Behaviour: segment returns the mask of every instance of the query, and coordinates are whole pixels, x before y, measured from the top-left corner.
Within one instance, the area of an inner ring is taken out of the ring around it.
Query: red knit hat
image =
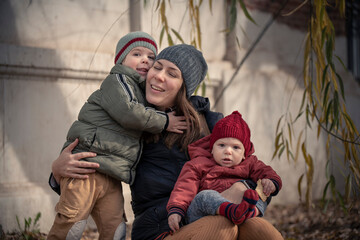
[[[252,147],[252,143],[250,140],[251,135],[250,130],[247,124],[243,119],[241,114],[238,111],[234,111],[233,113],[218,121],[214,127],[210,137],[210,149],[212,150],[214,144],[218,139],[223,138],[235,138],[241,141],[244,146],[245,150],[245,157],[247,156]]]

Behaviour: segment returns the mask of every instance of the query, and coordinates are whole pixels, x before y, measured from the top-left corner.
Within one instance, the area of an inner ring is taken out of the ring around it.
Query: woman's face
[[[169,61],[164,59],[159,59],[161,60],[156,61],[149,71],[147,76],[146,83],[146,98],[148,102],[156,106],[160,110],[164,111],[169,108],[174,107],[176,97],[183,83],[182,75],[180,69],[176,65]]]

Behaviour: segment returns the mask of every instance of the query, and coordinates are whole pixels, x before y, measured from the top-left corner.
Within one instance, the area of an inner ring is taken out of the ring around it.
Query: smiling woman
[[[174,107],[176,97],[180,89],[183,84],[183,80],[180,69],[173,63],[166,60],[162,59],[156,61],[154,65],[149,71],[146,83],[146,98],[148,102],[156,106],[159,106],[158,109],[164,111],[173,107]]]

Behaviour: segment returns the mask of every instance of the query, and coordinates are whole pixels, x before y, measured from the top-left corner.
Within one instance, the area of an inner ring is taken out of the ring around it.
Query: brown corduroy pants
[[[206,216],[192,223],[181,228],[179,231],[172,235],[167,236],[165,240],[236,240],[283,240],[283,238],[279,231],[270,223],[266,220],[262,218],[258,217],[252,218],[247,220],[242,224],[238,226],[234,224],[223,216]]]
[[[80,179],[66,178],[62,178],[60,183],[61,191],[60,199],[55,208],[57,214],[53,225],[48,235],[48,239],[79,239],[78,236],[80,233],[80,238],[90,214],[93,218],[98,228],[100,239],[113,239],[115,232],[121,223],[125,221],[124,208],[124,201],[121,182],[103,174],[97,172],[89,175],[89,178],[84,180]]]

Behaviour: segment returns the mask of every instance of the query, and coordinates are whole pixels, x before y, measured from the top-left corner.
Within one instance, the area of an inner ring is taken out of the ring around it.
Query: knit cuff
[[[185,211],[182,209],[178,207],[173,207],[169,209],[168,213],[168,217],[173,214],[177,214],[181,216],[183,219],[185,215]]]
[[[169,118],[168,114],[165,114],[166,118],[166,122],[164,127],[164,131],[166,131],[168,127],[169,123]]]
[[[272,196],[276,196],[278,194],[279,190],[279,185],[277,181],[272,179],[270,179],[274,184],[276,188],[276,190],[270,195]]]

